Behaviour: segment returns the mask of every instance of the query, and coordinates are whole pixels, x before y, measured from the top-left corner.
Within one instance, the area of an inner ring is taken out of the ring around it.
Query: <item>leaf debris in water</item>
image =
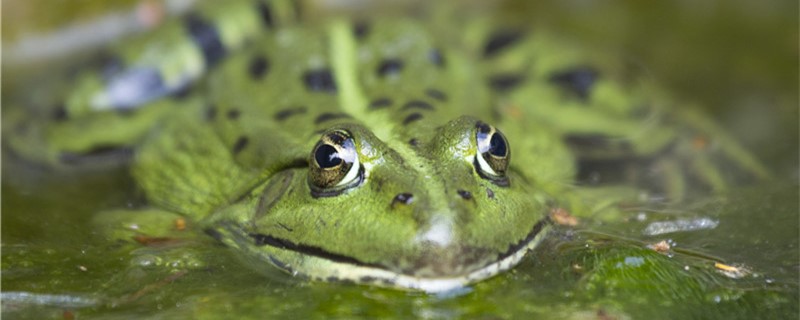
[[[708,218],[697,218],[699,219],[685,220],[684,219],[673,221],[668,221],[654,222],[648,225],[643,232],[646,235],[651,236],[677,232],[703,230],[717,228],[719,221]]]

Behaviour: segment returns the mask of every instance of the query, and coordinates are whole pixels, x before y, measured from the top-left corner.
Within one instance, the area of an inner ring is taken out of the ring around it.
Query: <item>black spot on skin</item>
[[[205,115],[207,120],[212,121],[210,120],[215,120],[217,115],[217,110],[216,106],[210,105],[209,105],[206,110],[206,114]]]
[[[326,278],[325,281],[330,282],[337,282],[339,279],[338,278],[333,276],[330,276]]]
[[[53,115],[53,119],[56,121],[62,121],[67,120],[68,116],[67,110],[63,104],[58,104],[54,109]]]
[[[368,108],[372,110],[385,108],[390,107],[393,103],[392,99],[387,98],[383,97],[385,98],[379,98],[375,100],[374,100],[369,104]]]
[[[483,54],[483,58],[489,58],[494,56],[505,48],[512,46],[520,40],[524,34],[522,32],[515,30],[498,30],[493,33],[488,39],[484,47]]]
[[[189,96],[191,92],[192,87],[187,85],[186,85],[179,88],[174,92],[171,95],[172,98],[176,100],[182,100]]]
[[[384,77],[391,75],[397,74],[401,72],[404,66],[403,61],[398,59],[387,59],[383,60],[376,71],[379,76]]]
[[[347,118],[351,118],[351,116],[347,114],[343,113],[322,113],[316,118],[314,122],[315,124],[319,124],[323,122],[332,120],[337,119]]]
[[[489,188],[486,188],[487,197],[490,199],[494,199],[495,195],[493,190]]]
[[[444,67],[446,63],[446,61],[444,57],[439,49],[431,49],[428,54],[428,58],[431,62],[432,63],[438,67]]]
[[[368,22],[364,21],[357,21],[353,26],[353,34],[357,40],[363,40],[368,34],[370,30],[370,26]]]
[[[308,90],[315,91],[320,91],[324,92],[333,93],[337,91],[337,87],[335,81],[331,72],[329,69],[319,69],[317,70],[312,70],[306,71],[303,76],[303,80]]]
[[[215,229],[211,228],[207,228],[203,230],[204,232],[205,233],[210,236],[216,240],[221,242],[223,238],[222,234]]]
[[[392,201],[391,206],[394,207],[400,204],[404,205],[408,205],[412,203],[413,201],[413,195],[410,193],[400,193],[395,196]]]
[[[419,143],[418,139],[414,138],[413,138],[409,140],[409,144],[414,147],[417,147]]]
[[[221,39],[217,30],[213,25],[195,14],[188,14],[185,19],[185,25],[187,30],[194,42],[200,49],[203,54],[206,66],[212,66],[225,56],[226,52]]]
[[[579,67],[572,69],[553,73],[549,78],[550,82],[557,85],[563,89],[569,91],[585,102],[589,97],[591,90],[599,75],[597,71],[590,67]]]
[[[499,92],[504,92],[513,89],[522,83],[524,79],[523,75],[513,74],[498,74],[490,77],[488,82],[490,87],[495,90]]]
[[[435,89],[427,89],[425,92],[427,96],[440,101],[443,102],[447,101],[447,95],[443,92],[439,90]]]
[[[407,116],[403,121],[403,125],[407,125],[412,122],[422,119],[423,117],[420,113],[416,113],[416,112]]]
[[[231,120],[235,120],[239,118],[241,114],[240,110],[236,109],[231,109],[227,111],[227,118]]]
[[[470,200],[472,199],[472,195],[471,192],[464,190],[459,189],[457,192],[460,197],[465,200]]]
[[[375,282],[378,278],[370,276],[362,276],[359,280],[360,282],[365,283],[370,283]]]
[[[233,154],[237,154],[243,150],[248,144],[249,143],[249,139],[248,138],[244,136],[240,136],[235,142],[232,150]]]
[[[258,55],[253,57],[252,58],[248,66],[248,71],[250,75],[253,80],[261,80],[267,72],[270,66],[268,61],[265,56]]]
[[[419,100],[413,100],[408,102],[401,108],[404,110],[416,109],[427,110],[433,110],[434,108],[432,105],[426,102]]]
[[[274,114],[274,119],[278,121],[282,121],[292,116],[297,115],[303,114],[307,112],[307,109],[304,107],[297,107],[295,108],[289,108],[280,110]]]
[[[273,28],[274,24],[273,17],[271,9],[268,4],[263,1],[259,1],[257,7],[258,5],[258,11],[260,15],[262,23],[263,23],[266,28]]]

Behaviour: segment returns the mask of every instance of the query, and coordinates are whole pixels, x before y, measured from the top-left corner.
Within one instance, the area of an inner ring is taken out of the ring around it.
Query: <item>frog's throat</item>
[[[247,250],[258,256],[258,260],[268,261],[275,266],[293,275],[321,281],[338,282],[348,282],[403,289],[418,290],[435,293],[457,289],[493,276],[511,268],[520,262],[526,253],[539,245],[549,229],[552,222],[548,216],[537,222],[525,238],[512,245],[494,260],[465,274],[447,275],[436,277],[424,277],[393,271],[389,267],[375,263],[366,263],[352,257],[329,252],[317,247],[298,244],[271,236],[259,234],[248,234],[230,225],[219,231],[234,235],[239,241],[222,238],[226,244],[244,249],[240,241],[254,241],[259,250]]]

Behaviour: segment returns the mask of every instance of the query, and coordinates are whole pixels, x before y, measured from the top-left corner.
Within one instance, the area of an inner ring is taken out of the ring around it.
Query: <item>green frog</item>
[[[552,212],[567,211],[580,216],[595,215],[600,204],[641,198],[641,193],[680,200],[693,188],[721,192],[731,181],[718,163],[727,163],[754,177],[765,178],[768,171],[715,124],[691,108],[684,107],[625,62],[604,56],[517,21],[486,17],[441,4],[415,17],[326,17],[310,20],[311,12],[294,1],[206,2],[190,13],[156,31],[122,44],[98,69],[78,72],[68,93],[34,117],[22,116],[5,143],[13,153],[60,169],[103,161],[127,162],[150,207],[164,217],[182,217],[231,248],[257,268],[275,268],[314,280],[345,282],[435,292],[467,286],[514,267],[539,244],[553,226]]]

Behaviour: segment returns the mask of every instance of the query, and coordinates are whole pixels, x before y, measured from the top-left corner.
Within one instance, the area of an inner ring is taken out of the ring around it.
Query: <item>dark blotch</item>
[[[62,121],[67,120],[68,116],[67,110],[63,104],[58,104],[54,109],[53,115],[53,119],[56,121]]]
[[[210,120],[215,120],[217,115],[217,110],[216,106],[211,105],[207,107],[205,116],[207,120],[212,121]]]
[[[435,89],[427,89],[425,92],[427,96],[440,101],[444,103],[447,99],[447,95],[443,92],[439,90]]]
[[[404,64],[402,60],[396,59],[387,59],[382,61],[377,70],[377,74],[383,77],[396,74],[402,71]]]
[[[460,197],[465,200],[470,200],[472,199],[472,195],[471,192],[464,190],[459,189],[457,192]]]
[[[499,74],[490,77],[488,82],[490,87],[495,90],[501,92],[507,91],[513,89],[523,82],[524,78],[522,75],[514,74]]]
[[[227,118],[233,120],[235,120],[239,118],[241,114],[240,110],[236,109],[232,109],[227,111]]]
[[[203,230],[204,232],[205,233],[210,236],[216,240],[221,242],[223,238],[223,236],[220,232],[215,229],[211,228],[207,228]]]
[[[391,106],[393,103],[392,99],[387,98],[383,97],[385,98],[379,98],[373,101],[369,104],[368,108],[373,110],[378,109],[386,108]]]
[[[268,71],[270,66],[268,61],[265,56],[257,55],[252,58],[248,66],[248,70],[250,75],[253,80],[261,80]]]
[[[368,34],[370,30],[370,26],[368,22],[361,20],[363,21],[357,21],[353,26],[353,35],[359,40],[363,40]]]
[[[281,110],[280,110],[274,114],[274,119],[278,121],[282,121],[292,116],[306,113],[307,109],[304,107],[298,107],[294,108],[289,108]]]
[[[265,27],[270,28],[274,27],[274,23],[273,18],[272,11],[268,4],[262,1],[258,1],[258,11],[261,17],[262,23],[263,23]]]
[[[186,98],[190,95],[192,87],[193,86],[185,85],[179,88],[171,94],[171,97],[176,100],[182,100]]]
[[[403,125],[407,125],[412,122],[419,120],[423,118],[422,114],[418,113],[415,112],[407,116],[403,121]]]
[[[408,143],[412,146],[415,147],[416,147],[420,144],[419,143],[418,139],[414,138],[410,139]]]
[[[579,68],[554,73],[549,77],[549,81],[574,94],[583,101],[587,100],[591,92],[593,86],[599,76],[598,72],[594,69],[590,67],[578,67]]]
[[[443,55],[439,49],[431,49],[428,54],[428,58],[431,62],[432,63],[438,67],[444,67],[446,63],[446,61]]]
[[[404,110],[416,109],[429,110],[433,110],[434,108],[432,105],[424,101],[418,100],[413,100],[408,102],[401,108]]]
[[[371,276],[363,276],[358,280],[363,283],[370,283],[375,282],[378,278]]]
[[[490,199],[494,199],[495,195],[494,191],[492,189],[488,188],[486,188],[487,197]]]
[[[351,116],[347,114],[343,113],[322,113],[316,118],[314,122],[315,124],[319,124],[323,122],[338,119],[347,118],[351,118]]]
[[[395,196],[392,201],[391,206],[393,207],[399,204],[408,205],[412,203],[413,201],[413,195],[410,193],[400,193]]]
[[[489,38],[484,47],[483,54],[484,58],[488,58],[493,56],[505,48],[509,47],[513,45],[519,41],[522,37],[523,33],[517,30],[498,30],[493,33]]]
[[[307,88],[312,91],[320,91],[332,93],[337,91],[337,87],[333,75],[329,69],[319,69],[317,70],[310,70],[306,72],[303,76],[303,80]]]
[[[188,14],[185,19],[185,24],[188,32],[196,44],[201,50],[203,54],[205,62],[207,66],[212,66],[225,56],[226,52],[216,28],[211,24],[195,14]]]
[[[250,140],[246,137],[242,136],[238,138],[234,144],[232,151],[234,154],[238,154],[240,152],[248,145],[249,141]]]

